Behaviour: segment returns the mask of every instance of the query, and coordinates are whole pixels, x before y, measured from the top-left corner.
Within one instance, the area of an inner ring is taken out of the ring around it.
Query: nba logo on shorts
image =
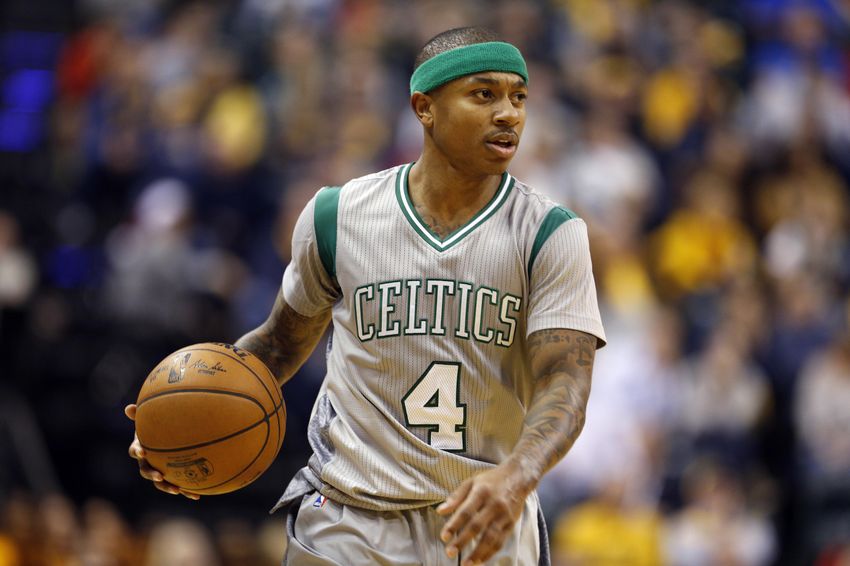
[[[313,507],[318,508],[322,508],[325,504],[327,500],[326,496],[322,495],[319,495],[315,500],[313,503]]]

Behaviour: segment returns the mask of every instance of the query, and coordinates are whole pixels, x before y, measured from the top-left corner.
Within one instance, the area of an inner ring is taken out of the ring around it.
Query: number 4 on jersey
[[[466,449],[466,405],[460,403],[460,364],[455,362],[433,362],[405,395],[402,400],[407,427],[424,427],[428,429],[428,443],[435,448],[451,452],[460,452]]]

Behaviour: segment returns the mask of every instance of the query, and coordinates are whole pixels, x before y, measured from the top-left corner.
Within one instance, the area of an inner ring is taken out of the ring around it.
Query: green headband
[[[410,80],[410,95],[417,91],[426,93],[435,88],[462,76],[486,71],[509,72],[519,75],[528,83],[528,74],[526,64],[519,50],[511,44],[502,42],[486,42],[456,48],[439,54],[425,61],[414,72]]]

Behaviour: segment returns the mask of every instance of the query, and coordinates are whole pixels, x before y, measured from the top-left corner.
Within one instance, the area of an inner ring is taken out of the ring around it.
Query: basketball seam
[[[214,489],[234,480],[246,472],[263,454],[269,444],[269,436],[271,433],[271,424],[266,429],[266,437],[261,448],[249,463],[232,477],[214,485],[195,489],[186,488],[190,491],[194,491],[196,493],[202,493]],[[273,414],[278,414],[278,421],[280,420],[280,416],[278,413],[279,407]],[[243,484],[240,488],[244,487],[248,484]],[[281,448],[278,445],[278,450]]]
[[[224,356],[240,364],[251,373],[264,389],[272,402],[276,413],[278,406],[283,406],[285,415],[285,406],[283,399],[282,393],[278,388],[278,398],[281,400],[279,405],[274,396],[258,374],[240,358],[229,353],[226,349],[222,350],[209,348],[204,348],[188,347],[177,351],[172,355],[176,355],[183,352],[210,352]],[[282,436],[281,423],[279,418],[278,427],[279,436]],[[152,396],[136,402],[140,405],[154,396]],[[245,349],[244,351],[253,357],[257,357]],[[272,374],[272,379],[276,381]]]
[[[224,436],[206,442],[193,445],[171,448],[154,448],[141,444],[144,449],[153,452],[162,453],[175,452],[194,449],[203,447],[232,438],[250,430],[255,427],[264,422],[268,422],[271,417],[280,411],[282,404],[277,404],[272,412],[267,414],[264,408],[258,401],[247,395],[235,392],[212,389],[204,389],[195,388],[191,389],[176,389],[155,394],[148,397],[137,406],[140,406],[148,401],[167,395],[183,393],[207,393],[227,395],[246,399],[257,405],[260,409],[263,415],[261,419],[244,428]]]
[[[214,485],[196,489],[186,488],[188,491],[192,491],[196,493],[202,493],[217,488],[234,480],[244,473],[258,460],[265,450],[268,444],[271,426],[269,425],[266,430],[266,435],[262,446],[255,456],[245,467],[229,478],[219,483]],[[278,414],[280,407],[279,405],[273,414]],[[248,484],[244,484],[239,488],[243,487]]]

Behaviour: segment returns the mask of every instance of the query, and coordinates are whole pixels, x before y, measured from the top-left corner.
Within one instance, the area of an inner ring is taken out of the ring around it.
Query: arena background
[[[178,347],[203,340],[232,341],[266,318],[288,259],[292,219],[317,188],[416,158],[422,135],[407,105],[406,85],[415,51],[434,33],[460,25],[489,24],[526,53],[531,75],[528,125],[512,173],[578,212],[589,224],[595,273],[610,344],[598,354],[586,429],[568,458],[540,486],[557,564],[850,564],[850,341],[848,337],[850,130],[850,2],[843,0],[642,1],[638,0],[436,1],[248,0],[177,2],[145,0],[5,0],[0,13],[0,565],[63,565],[225,566],[278,564],[282,550],[282,517],[266,515],[291,475],[306,461],[305,421],[324,370],[322,356],[316,355],[284,390],[289,409],[288,432],[280,457],[264,477],[240,492],[194,502],[158,492],[140,478],[126,451],[133,431],[122,411],[153,364]]]

